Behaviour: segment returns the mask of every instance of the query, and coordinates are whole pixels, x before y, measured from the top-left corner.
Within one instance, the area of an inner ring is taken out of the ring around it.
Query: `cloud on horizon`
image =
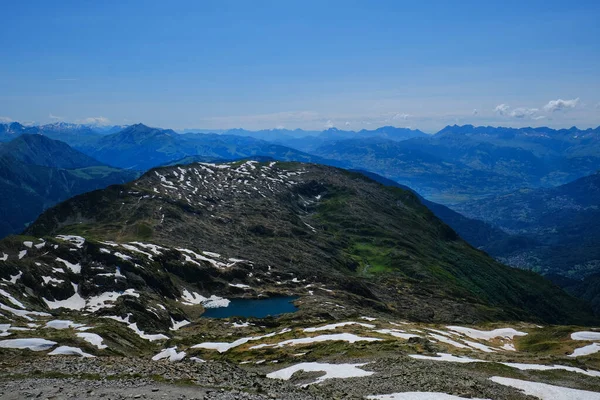
[[[550,112],[562,111],[565,110],[572,109],[578,106],[580,101],[579,97],[574,99],[569,100],[565,100],[559,99],[550,101],[543,107],[545,111]]]
[[[402,119],[403,120],[407,120],[407,119],[412,116],[410,114],[402,113],[397,113],[391,118],[394,120]]]
[[[9,117],[1,116],[0,116],[0,123],[9,123],[14,121]]]
[[[94,125],[103,126],[108,125],[110,124],[110,120],[108,118],[101,116],[97,117],[89,117],[74,121],[79,124]]]
[[[503,103],[504,104],[497,105],[494,109],[493,111],[498,114],[501,115],[506,115],[506,114],[510,108],[509,106]]]
[[[513,110],[509,114],[511,117],[523,119],[521,118],[533,117],[539,110],[536,108],[517,108]]]

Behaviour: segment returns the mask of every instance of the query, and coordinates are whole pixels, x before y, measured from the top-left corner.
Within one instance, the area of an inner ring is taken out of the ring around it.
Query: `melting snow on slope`
[[[85,239],[84,238],[80,236],[70,235],[60,235],[56,236],[56,238],[61,240],[70,242],[74,244],[77,248],[82,248],[84,243],[85,243]]]
[[[541,383],[509,378],[499,377],[496,376],[489,379],[493,381],[493,382],[518,389],[522,391],[527,395],[534,396],[542,400],[600,400],[600,393],[582,390],[568,388]]]
[[[79,263],[75,264],[73,264],[68,261],[57,257],[56,260],[57,261],[61,262],[74,273],[78,275],[81,271],[81,266]]]
[[[512,339],[516,336],[526,336],[527,333],[518,331],[512,328],[506,328],[496,329],[489,331],[484,331],[471,328],[462,327],[458,326],[448,326],[446,327],[452,331],[460,333],[474,339],[485,340],[490,340],[496,338]]]
[[[186,305],[202,305],[206,308],[211,308],[228,307],[230,300],[213,295],[211,297],[207,298],[195,292],[190,293],[187,289],[183,289],[181,302]]]
[[[580,332],[576,332],[571,334],[571,340],[592,341],[596,341],[596,340],[600,341],[600,332],[582,331]]]
[[[249,337],[241,338],[235,341],[230,343],[224,342],[207,342],[199,344],[192,346],[192,348],[200,348],[207,349],[216,350],[221,353],[225,352],[231,349],[242,345],[250,341],[255,341],[274,336],[283,334],[291,331],[288,327],[279,332],[274,332],[260,336],[254,337]]]
[[[302,363],[272,372],[266,375],[269,378],[274,379],[289,380],[293,374],[299,371],[312,372],[325,372],[325,374],[310,384],[320,383],[327,379],[340,378],[367,377],[375,373],[358,368],[367,365],[366,363],[358,364],[333,364],[325,363],[311,362],[309,363]]]
[[[0,337],[3,337],[8,336],[12,334],[11,331],[28,331],[32,330],[30,325],[30,327],[29,328],[23,327],[11,326],[11,324],[0,324]]]
[[[0,348],[23,349],[29,349],[33,351],[41,351],[46,350],[52,347],[58,343],[49,340],[38,338],[28,338],[26,339],[14,339],[0,340]]]
[[[90,296],[87,300],[81,297],[78,292],[78,285],[71,282],[75,293],[69,298],[62,300],[50,300],[43,298],[50,309],[57,309],[61,307],[74,310],[86,310],[92,312],[94,312],[102,308],[109,308],[114,306],[114,304],[107,304],[107,302],[115,302],[120,296],[128,296],[139,297],[139,294],[133,289],[128,289],[123,292],[106,292],[96,296]]]
[[[21,302],[16,299],[9,293],[1,289],[0,290],[0,295],[1,295],[5,297],[14,305],[21,308],[22,309],[26,308],[25,307]]]
[[[51,277],[47,276],[42,276],[42,280],[44,281],[44,284],[49,284],[47,283],[54,284],[59,284],[64,283],[64,280]]]
[[[281,342],[274,344],[262,344],[250,347],[250,349],[258,349],[268,347],[279,347],[301,345],[321,342],[328,341],[345,341],[351,343],[362,341],[366,341],[370,342],[383,340],[378,338],[365,337],[361,337],[353,334],[347,333],[342,333],[340,334],[334,334],[322,335],[314,337],[301,338],[297,339],[292,339]]]
[[[167,358],[171,362],[176,362],[182,360],[186,355],[187,354],[183,351],[181,352],[177,352],[177,346],[169,348],[163,350],[159,353],[152,357],[152,360],[156,361]]]
[[[23,310],[15,309],[6,305],[2,303],[0,303],[0,310],[8,311],[17,316],[20,316],[30,321],[34,320],[30,317],[33,315],[34,316],[50,317],[50,314],[42,312],[31,311],[27,310]]]
[[[589,355],[594,354],[598,352],[600,352],[600,344],[596,343],[594,343],[589,345],[575,349],[573,353],[567,356],[570,357],[576,357]]]
[[[172,328],[171,326],[170,330],[175,331],[185,326],[190,324],[191,322],[184,319],[185,320],[180,321],[176,321],[172,318],[171,317]]]
[[[350,325],[358,325],[367,328],[371,329],[375,328],[375,325],[357,322],[351,321],[346,322],[337,323],[326,325],[319,327],[314,327],[306,328],[305,327],[304,332],[314,332],[330,330],[334,330],[338,328],[338,327],[342,327]]]
[[[393,336],[396,337],[408,340],[409,339],[415,337],[421,337],[418,335],[406,333],[404,332],[406,331],[395,329],[380,329],[374,331],[381,334],[388,334]]]
[[[582,374],[595,377],[600,377],[600,372],[592,370],[584,370],[580,368],[568,366],[558,365],[545,365],[537,364],[515,363],[510,363],[504,362],[500,364],[521,370],[535,370],[539,371],[556,370],[563,370]]]
[[[446,353],[437,353],[437,356],[428,356],[416,354],[417,355],[410,355],[408,356],[415,359],[426,360],[438,361],[453,362],[461,363],[482,362],[487,362],[482,360],[474,359],[467,357],[459,357]]]
[[[67,346],[61,346],[47,354],[50,355],[69,355],[80,356],[86,358],[93,358],[96,357],[92,355],[84,352],[80,349],[75,347]]]
[[[73,328],[78,328],[84,326],[84,324],[79,324],[72,322],[74,321],[66,320],[51,320],[53,321],[49,321],[45,324],[46,328],[53,328],[59,330]]]
[[[165,340],[169,339],[168,337],[162,334],[147,334],[143,331],[142,331],[137,327],[137,323],[133,323],[128,325],[128,328],[132,330],[139,336],[144,339],[151,341]]]
[[[93,333],[85,332],[79,332],[75,335],[82,339],[91,344],[99,349],[104,349],[108,347],[108,346],[103,344],[103,338],[97,334]]]
[[[366,399],[383,400],[464,400],[465,398],[438,392],[403,392],[399,393],[395,393],[383,395],[377,395],[367,396]],[[475,398],[471,398],[471,400],[487,400],[485,399]]]
[[[429,335],[439,341],[453,346],[459,348],[468,348],[468,346],[453,340],[444,336],[432,333],[429,334]]]

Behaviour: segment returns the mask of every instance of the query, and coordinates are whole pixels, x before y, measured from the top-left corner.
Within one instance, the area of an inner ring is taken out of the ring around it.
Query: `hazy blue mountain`
[[[0,237],[20,232],[41,213],[46,209],[72,196],[114,184],[127,182],[137,177],[136,173],[109,167],[71,148],[64,143],[39,135],[24,134],[17,137],[11,142],[0,144]]]
[[[450,204],[474,197],[481,197],[499,190],[506,191],[520,187],[520,183],[512,177],[499,174],[493,171],[477,169],[467,165],[459,160],[450,160],[431,153],[414,145],[414,141],[423,139],[412,139],[398,142],[385,139],[363,139],[343,140],[326,144],[311,152],[324,158],[336,160],[348,164],[353,168],[358,168],[371,171],[412,188],[428,199],[444,204]]]
[[[130,125],[111,125],[107,126],[92,126],[91,128],[94,132],[105,135],[116,133],[128,127]]]
[[[27,127],[22,125],[17,122],[13,122],[8,124],[0,124],[0,142],[6,142],[10,141],[19,136],[27,132]]]
[[[69,169],[80,168],[104,165],[93,158],[71,148],[70,146],[63,142],[51,139],[41,134],[24,134],[19,136],[10,142],[0,145],[0,156],[8,156],[24,164]]]
[[[429,199],[446,204],[454,204],[495,194],[507,193],[523,187],[546,187],[559,185],[592,173],[600,168],[600,129],[579,130],[575,128],[567,130],[554,130],[547,128],[514,129],[510,128],[475,127],[469,125],[447,127],[433,136],[424,136],[398,141],[380,138],[339,140],[325,143],[309,152],[325,158],[346,162],[357,168],[367,169],[397,181],[414,189]]]
[[[243,136],[216,134],[201,134],[193,133],[179,134],[172,130],[153,128],[140,124],[135,124],[113,134],[104,136],[77,149],[107,164],[126,169],[146,170],[156,166],[162,165],[191,156],[211,157],[215,159],[236,159],[258,155],[271,157],[281,160],[291,160],[309,162],[317,162],[322,161],[319,157],[303,153],[294,149],[249,137]]]
[[[0,124],[0,142],[7,142],[22,134],[40,134],[48,137],[52,139],[64,142],[71,146],[76,146],[94,140],[100,135],[89,126],[80,124],[74,124],[62,122],[38,126],[25,126],[13,121],[11,124]]]

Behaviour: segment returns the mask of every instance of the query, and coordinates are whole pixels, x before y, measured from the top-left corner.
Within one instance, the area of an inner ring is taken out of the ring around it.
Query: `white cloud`
[[[348,121],[346,121],[345,124],[346,127],[350,127],[351,125],[352,124]]]
[[[508,105],[504,104],[499,104],[501,105],[496,106],[494,110],[493,111],[498,114],[501,115],[505,115],[508,111],[510,107]]]
[[[285,128],[285,126],[283,125],[277,125],[275,129],[280,130],[286,129]]]
[[[110,120],[108,118],[100,116],[101,117],[88,117],[83,119],[77,120],[76,119],[76,123],[90,125],[96,125],[101,126],[110,124]]]
[[[49,118],[53,120],[57,120],[58,121],[63,120],[63,117],[55,116],[51,113],[49,113]]]
[[[531,119],[538,120],[545,119],[546,117],[547,116],[539,115],[541,116],[536,116]]]
[[[479,111],[477,109],[473,109],[472,115],[473,114],[474,115],[478,115]]]
[[[512,117],[522,119],[522,118],[533,117],[539,110],[535,108],[517,108],[513,110],[508,114]]]
[[[410,114],[402,113],[397,113],[391,118],[394,120],[402,119],[403,120],[407,120],[407,119],[412,116]]]
[[[559,99],[550,101],[544,106],[544,110],[548,112],[552,112],[561,111],[574,108],[578,106],[580,99],[576,98],[577,99],[565,100]]]
[[[328,120],[324,126],[326,129],[333,128],[334,126],[334,125],[331,120]]]
[[[0,123],[9,123],[14,121],[9,117],[1,116],[0,116]]]
[[[600,109],[600,102],[596,104],[595,107],[596,109]]]

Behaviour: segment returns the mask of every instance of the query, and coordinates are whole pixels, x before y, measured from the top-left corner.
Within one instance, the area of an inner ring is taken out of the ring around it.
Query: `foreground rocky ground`
[[[302,385],[315,380],[321,373],[296,373],[290,381],[266,378],[265,372],[273,367],[262,368],[254,367],[246,369],[226,363],[218,362],[199,363],[192,361],[176,363],[154,363],[139,359],[86,359],[59,357],[51,359],[26,360],[3,362],[1,368],[0,398],[12,399],[29,398],[97,398],[116,399],[135,398],[158,399],[170,398],[191,399],[301,399],[361,398],[374,394],[411,391],[432,392],[442,392],[465,397],[482,397],[498,399],[524,399],[528,398],[516,390],[496,384],[488,380],[486,374],[469,368],[451,368],[431,362],[416,361],[403,357],[388,358],[369,363],[363,369],[376,373],[368,377],[327,380],[320,384]]]

